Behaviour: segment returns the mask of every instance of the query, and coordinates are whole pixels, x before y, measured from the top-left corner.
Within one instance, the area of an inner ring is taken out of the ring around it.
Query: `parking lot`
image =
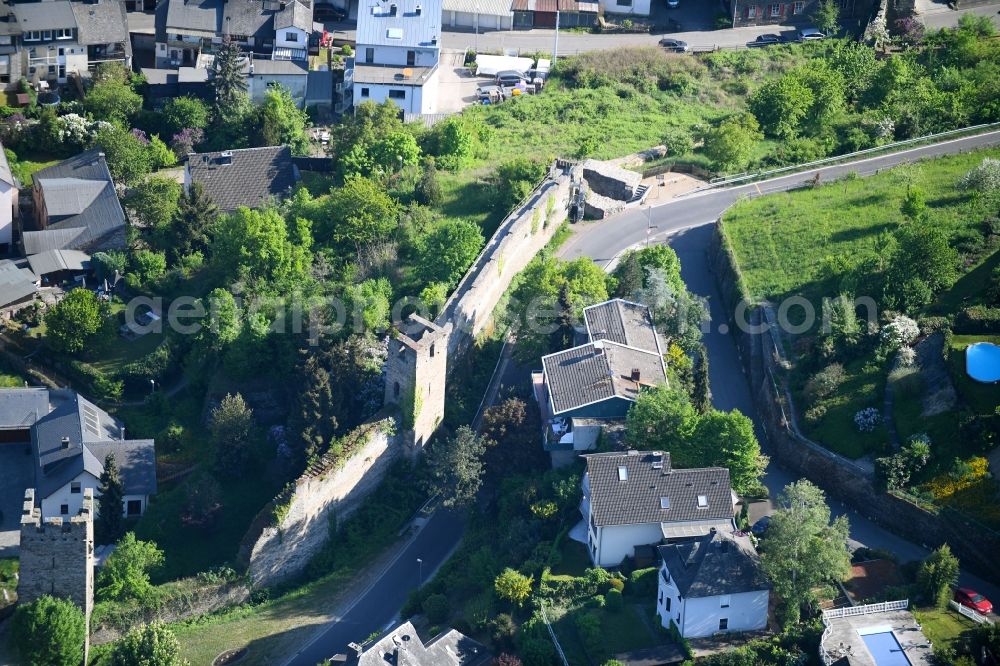
[[[25,488],[33,484],[33,467],[30,452],[30,444],[12,444],[2,443],[0,447],[0,515],[0,557],[9,557],[17,555],[19,540],[19,526]]]
[[[457,113],[467,106],[477,101],[476,87],[487,80],[475,77],[464,64],[465,51],[454,49],[442,49],[439,67],[439,81],[437,113],[444,114]]]

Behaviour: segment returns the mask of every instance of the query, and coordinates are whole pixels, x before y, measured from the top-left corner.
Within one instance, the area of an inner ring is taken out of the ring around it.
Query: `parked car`
[[[993,609],[992,603],[981,594],[969,588],[959,588],[955,591],[954,600],[958,603],[972,609],[980,613],[985,614],[991,613]]]
[[[747,43],[747,48],[764,47],[781,43],[784,41],[778,34],[764,34],[759,36],[753,41]]]
[[[666,0],[666,4],[668,8],[672,9],[676,9],[679,5],[679,0]]]
[[[316,4],[313,13],[313,20],[320,22],[336,22],[345,20],[347,16],[347,12],[343,9],[329,4]]]
[[[686,41],[668,38],[660,39],[659,45],[669,51],[680,53],[688,52],[690,48]]]
[[[522,82],[526,82],[526,78],[521,72],[513,70],[507,70],[498,72],[495,78],[496,85],[507,87],[515,86]]]
[[[817,28],[813,27],[808,27],[798,30],[798,41],[815,41],[824,39],[827,36]]]
[[[766,531],[769,525],[771,520],[771,516],[764,516],[758,520],[753,524],[751,528],[751,532],[756,535],[759,536],[763,535]]]

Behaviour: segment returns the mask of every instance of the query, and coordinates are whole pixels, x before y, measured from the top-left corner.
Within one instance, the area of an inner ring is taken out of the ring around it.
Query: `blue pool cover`
[[[974,380],[985,383],[991,383],[1000,382],[1000,346],[987,342],[979,342],[968,346],[966,350],[966,367],[968,375]]]
[[[890,632],[883,632],[864,635],[862,637],[877,666],[910,666],[910,662],[894,635]]]

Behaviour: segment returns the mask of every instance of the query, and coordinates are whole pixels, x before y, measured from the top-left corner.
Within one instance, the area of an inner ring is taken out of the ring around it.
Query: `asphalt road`
[[[381,576],[339,617],[328,625],[326,629],[286,662],[284,666],[314,666],[339,653],[347,653],[349,642],[363,642],[372,632],[384,630],[394,621],[410,592],[418,586],[418,579],[425,583],[451,555],[461,539],[465,528],[465,519],[459,514],[439,509],[432,516],[413,541],[407,545]],[[423,561],[418,565],[417,558]]]
[[[714,231],[714,223],[725,209],[740,197],[751,194],[780,192],[797,187],[813,177],[815,170],[739,188],[715,190],[679,198],[671,202],[630,212],[604,221],[582,224],[558,254],[567,259],[588,256],[606,267],[624,250],[645,243],[649,222],[653,228],[649,230],[650,242],[668,242],[678,254],[682,268],[682,277],[691,291],[708,299],[712,324],[704,338],[709,356],[710,383],[715,407],[724,410],[738,409],[756,421],[756,411],[733,337],[722,325],[727,321],[713,273],[708,263],[708,250]],[[925,157],[945,155],[1000,144],[999,131],[856,162],[820,169],[822,182],[852,171],[865,176],[901,163]],[[886,549],[896,553],[904,561],[924,558],[930,552],[921,545],[907,541],[883,529],[839,502],[834,502],[832,508],[834,515],[847,514],[850,521],[852,545]],[[772,497],[776,497],[785,486],[799,478],[772,462],[764,479]],[[960,582],[981,592],[996,602],[1000,601],[1000,588],[963,571]],[[773,502],[752,504],[751,516],[754,520],[773,511]]]

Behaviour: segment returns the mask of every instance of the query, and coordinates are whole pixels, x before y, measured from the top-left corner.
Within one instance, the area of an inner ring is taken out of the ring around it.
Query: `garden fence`
[[[953,600],[949,601],[949,606],[958,613],[980,624],[994,624],[993,620],[986,616],[976,611],[958,603]]]
[[[549,621],[546,612],[544,602],[540,602],[540,607],[542,618],[563,665],[564,666],[569,666],[569,663],[554,631],[554,630]]]
[[[909,603],[908,599],[894,601],[884,602],[873,604],[824,610],[823,615],[824,621],[831,619],[880,613],[901,610],[905,610],[909,607]]]

